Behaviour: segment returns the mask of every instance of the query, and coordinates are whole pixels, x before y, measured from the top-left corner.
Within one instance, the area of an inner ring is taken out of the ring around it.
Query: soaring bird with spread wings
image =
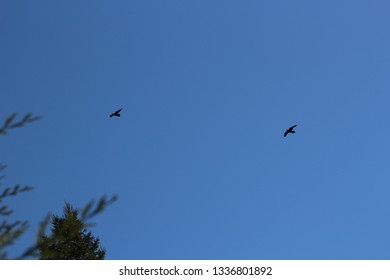
[[[110,118],[114,116],[119,117],[120,117],[120,113],[122,109],[122,108],[118,110],[113,113],[109,116]]]
[[[295,131],[293,129],[298,125],[294,125],[292,126],[285,131],[284,133],[284,137],[285,137],[290,133],[295,133]]]

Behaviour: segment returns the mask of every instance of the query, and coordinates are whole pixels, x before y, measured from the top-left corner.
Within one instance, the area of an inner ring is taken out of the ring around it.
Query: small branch
[[[114,202],[118,199],[116,195],[114,195],[109,199],[105,196],[102,197],[97,203],[95,207],[96,208],[92,210],[93,205],[95,204],[94,200],[90,201],[84,208],[81,213],[80,220],[83,222],[90,219],[95,216],[99,213],[103,211],[106,207]]]
[[[30,186],[26,186],[22,187],[19,185],[17,185],[12,188],[7,187],[7,188],[3,189],[5,190],[0,194],[0,202],[5,198],[10,196],[14,196],[18,194],[23,192],[27,192],[32,190],[34,189]]]
[[[32,113],[29,113],[24,116],[20,121],[16,122],[14,122],[15,117],[16,119],[17,113],[14,113],[8,117],[5,121],[3,125],[0,129],[0,134],[6,134],[10,128],[11,129],[12,129],[24,126],[25,124],[39,120],[42,117],[38,116],[33,116]]]

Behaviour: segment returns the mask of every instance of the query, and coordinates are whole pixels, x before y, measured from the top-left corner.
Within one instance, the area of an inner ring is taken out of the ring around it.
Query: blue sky
[[[104,195],[117,194],[120,199],[94,220],[98,224],[92,230],[107,250],[106,259],[390,259],[390,176],[389,169],[390,139],[389,124],[390,2],[384,1],[286,1],[10,1],[0,1],[0,117],[4,119],[13,112],[41,115],[44,119],[1,137],[1,162],[7,164],[5,185],[20,183],[35,186],[34,191],[9,200],[9,205],[16,210],[13,217],[30,220],[31,228],[9,253],[14,256],[33,241],[38,223],[48,212],[61,214],[65,200],[78,207]],[[283,138],[284,129],[297,123],[296,134]],[[118,108],[123,108],[122,117],[113,119],[107,116]]]

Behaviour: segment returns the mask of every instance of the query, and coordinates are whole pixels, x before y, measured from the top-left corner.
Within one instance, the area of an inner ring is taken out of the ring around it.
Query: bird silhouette
[[[122,109],[122,108],[118,110],[113,113],[109,116],[110,118],[114,116],[119,117],[120,117],[120,113]]]
[[[284,133],[284,137],[285,137],[290,133],[295,133],[295,131],[293,129],[298,125],[294,125],[292,126],[285,131]]]

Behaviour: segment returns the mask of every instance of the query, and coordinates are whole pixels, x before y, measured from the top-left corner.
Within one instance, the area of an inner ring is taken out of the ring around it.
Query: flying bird
[[[295,133],[295,131],[293,129],[298,125],[294,125],[292,126],[285,131],[284,136],[285,137],[290,133]]]
[[[122,108],[118,110],[113,113],[109,116],[110,118],[114,116],[119,117],[120,117],[120,113],[122,109]]]

